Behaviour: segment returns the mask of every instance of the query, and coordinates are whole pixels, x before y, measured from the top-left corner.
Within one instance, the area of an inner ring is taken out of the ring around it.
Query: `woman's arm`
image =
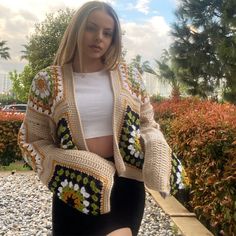
[[[95,154],[87,151],[72,149],[65,149],[59,148],[54,137],[55,130],[55,126],[49,114],[44,113],[34,108],[36,105],[36,99],[32,99],[33,96],[31,87],[30,95],[31,99],[28,103],[29,104],[24,121],[19,131],[18,139],[18,143],[21,149],[24,158],[32,167],[37,173],[41,181],[55,194],[63,201],[71,205],[78,210],[86,214],[93,214],[93,215],[106,213],[110,211],[110,204],[109,200],[113,183],[113,178],[115,171],[114,164]]]
[[[145,86],[143,82],[140,74],[135,70],[134,73],[137,78],[136,79],[140,84],[141,103],[140,112],[140,131],[143,144],[144,142],[145,153],[143,171],[144,182],[148,188],[158,191],[165,194],[165,195],[169,195],[170,191],[170,187],[171,163],[171,149],[167,143],[160,129],[159,125],[154,119],[154,114],[152,105],[151,105],[149,97],[146,91]]]

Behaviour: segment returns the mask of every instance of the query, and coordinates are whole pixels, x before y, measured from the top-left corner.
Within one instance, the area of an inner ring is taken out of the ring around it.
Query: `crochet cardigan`
[[[114,163],[89,151],[84,138],[79,109],[76,104],[74,86],[73,73],[71,63],[63,66],[51,66],[39,72],[34,78],[31,86],[26,115],[18,135],[18,142],[25,160],[37,173],[41,181],[55,194],[63,201],[85,214],[97,215],[106,213],[110,211],[110,198],[115,171],[120,176],[135,179],[139,181],[144,181],[147,187],[168,194],[170,190],[171,160],[171,150],[161,132],[158,124],[154,121],[153,110],[151,104],[140,75],[136,70],[123,64],[119,64],[116,69],[109,72],[114,98],[113,121],[113,135]]]

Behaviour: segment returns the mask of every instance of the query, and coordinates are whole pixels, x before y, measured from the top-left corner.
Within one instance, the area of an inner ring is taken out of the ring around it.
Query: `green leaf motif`
[[[74,179],[75,177],[75,173],[71,173],[70,177],[72,178],[70,179]]]
[[[78,183],[81,181],[82,177],[81,175],[78,175],[76,179]]]
[[[69,170],[66,170],[65,173],[65,174],[67,178],[70,174]]]
[[[64,174],[64,170],[63,169],[59,169],[61,170],[57,171],[57,174],[60,176]]]
[[[98,206],[94,203],[92,203],[91,206],[92,207],[94,211],[98,209]]]
[[[59,176],[56,176],[55,179],[58,183],[60,180]]]
[[[92,194],[92,198],[96,203],[98,201],[98,197],[94,194],[93,196]]]
[[[87,177],[86,176],[83,180],[83,184],[86,185],[87,185],[89,181]]]

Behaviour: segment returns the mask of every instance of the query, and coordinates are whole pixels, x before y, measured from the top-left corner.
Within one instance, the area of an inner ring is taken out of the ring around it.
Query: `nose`
[[[96,41],[100,42],[102,40],[103,34],[102,30],[98,30],[96,36]]]

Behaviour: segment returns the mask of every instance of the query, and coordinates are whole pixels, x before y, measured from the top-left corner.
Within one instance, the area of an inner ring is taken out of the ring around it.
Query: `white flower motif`
[[[64,187],[66,187],[68,184],[68,180],[66,178],[62,183],[61,181],[61,185]]]
[[[138,129],[133,125],[131,126],[133,130],[131,133],[132,136],[135,137],[140,138],[140,129]]]
[[[137,159],[140,155],[140,152],[138,151],[136,151],[134,155]]]
[[[179,184],[179,189],[184,189],[185,187],[186,186],[182,183]]]
[[[132,137],[128,140],[130,144],[128,147],[129,151],[130,149],[130,154],[135,156],[135,158],[138,158],[143,159],[143,155],[141,151],[140,153],[141,148],[139,140],[140,138],[140,129],[137,129],[134,125],[130,126],[132,127],[132,132],[130,133]]]
[[[61,187],[59,187],[58,190],[61,194],[63,190],[63,188]]]
[[[88,214],[89,212],[89,211],[87,208],[83,208],[83,213]]]
[[[134,146],[133,145],[129,145],[128,148],[130,150],[130,154],[133,155],[135,152]]]
[[[178,168],[179,172],[182,172],[182,167],[179,163]]]
[[[78,184],[73,184],[71,180],[69,183],[67,179],[66,179],[62,182],[61,183],[62,188],[61,186],[60,188],[59,186],[58,191],[61,192],[63,191],[63,187],[64,188],[67,186],[71,189],[74,189],[72,190],[76,191],[80,190],[81,194],[86,198],[89,198],[90,196],[89,192],[88,194],[84,186],[80,189]]]
[[[135,156],[137,158],[143,159],[143,157],[142,153],[139,152],[139,151],[135,149],[133,145],[129,145],[128,148],[130,150],[130,154]]]
[[[135,143],[135,139],[134,138],[130,138],[129,140],[129,144],[130,143],[134,144]]]
[[[57,194],[60,199],[64,199],[63,192],[65,187],[69,187],[71,189],[68,191],[73,192],[74,190],[74,196],[77,196],[79,198],[80,202],[83,206],[82,212],[86,214],[90,213],[89,212],[89,209],[86,208],[90,205],[90,202],[86,199],[81,199],[81,195],[79,194],[78,196],[78,190],[82,194],[84,198],[89,198],[90,196],[89,192],[88,194],[85,187],[84,186],[80,188],[78,184],[76,182],[74,185],[72,181],[67,182],[69,181],[66,178],[65,180],[61,182],[61,185],[58,189],[58,190]]]
[[[81,194],[86,198],[89,198],[90,196],[90,194],[86,192],[86,190],[84,186],[80,189]]]
[[[182,179],[181,177],[181,173],[179,172],[177,172],[176,175],[177,179],[176,182],[177,184],[181,183]]]
[[[43,99],[49,96],[50,94],[50,89],[51,83],[50,78],[47,73],[48,72],[39,72],[36,76],[32,83],[32,90],[36,95],[41,97]]]
[[[77,184],[74,185],[74,190],[77,191],[79,190],[79,185]]]
[[[89,206],[89,202],[86,200],[84,200],[83,203],[85,207],[88,207]]]
[[[60,142],[62,146],[62,148],[67,149],[68,147],[67,143],[65,144],[62,143],[68,138],[64,136],[65,137],[62,137]]]
[[[68,187],[73,188],[73,184],[70,180],[69,185],[70,186]]]

